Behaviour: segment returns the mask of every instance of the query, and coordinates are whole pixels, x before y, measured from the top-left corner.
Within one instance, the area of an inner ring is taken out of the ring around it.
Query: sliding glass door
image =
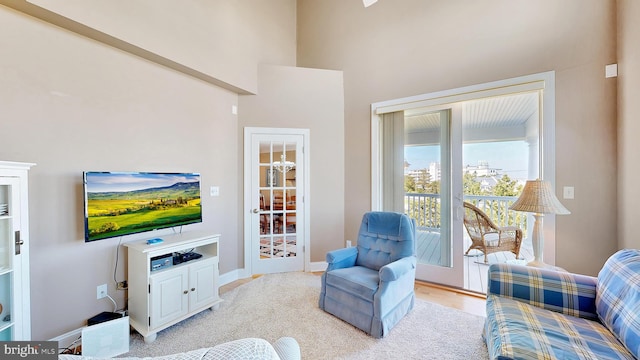
[[[417,223],[417,278],[435,282],[444,282],[453,286],[462,287],[464,282],[461,259],[453,254],[461,254],[462,202],[460,170],[461,164],[461,145],[460,106],[454,104],[446,107],[410,110],[383,115],[382,123],[382,210],[407,213]],[[417,162],[413,164],[406,162],[409,157]]]
[[[515,213],[507,208],[519,195],[519,190],[526,180],[540,178],[554,183],[554,106],[553,97],[554,73],[544,73],[529,76],[372,104],[372,210],[386,210],[406,213],[417,222],[417,279],[480,292],[486,291],[486,271],[490,263],[516,261],[515,255],[507,252],[489,254],[487,263],[482,252],[470,247],[470,241],[464,226],[464,201],[470,202],[483,210],[499,226],[519,226],[525,235],[519,258],[527,259],[530,254],[527,250],[530,245],[530,230],[525,215]],[[550,218],[550,223],[545,222],[545,240],[549,239],[545,247],[545,258],[553,258],[555,254],[554,221]]]

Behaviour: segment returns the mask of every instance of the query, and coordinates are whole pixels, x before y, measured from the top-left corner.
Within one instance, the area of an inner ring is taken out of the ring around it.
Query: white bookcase
[[[29,241],[28,181],[28,171],[35,164],[0,161],[0,341],[31,340],[30,313]]]
[[[218,266],[219,260],[218,249],[219,235],[214,235],[195,232],[162,236],[163,243],[147,244],[146,240],[132,242],[124,245],[128,248],[128,290],[129,294],[128,309],[131,324],[144,338],[145,342],[150,343],[155,340],[158,332],[206,309],[217,309],[221,300],[219,296]],[[152,259],[187,252],[195,252],[203,257],[174,265],[152,269]]]

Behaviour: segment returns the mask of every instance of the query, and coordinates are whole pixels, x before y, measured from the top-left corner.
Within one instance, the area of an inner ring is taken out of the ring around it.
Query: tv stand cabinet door
[[[155,274],[150,277],[150,305],[151,309],[150,314],[150,329],[155,329],[182,317],[188,314],[189,296],[188,268],[181,268],[163,272],[159,274]]]
[[[217,259],[213,258],[196,262],[189,267],[189,279],[191,287],[190,303],[189,307],[191,312],[197,311],[202,308],[210,307],[218,299],[218,294],[216,284],[216,279]]]

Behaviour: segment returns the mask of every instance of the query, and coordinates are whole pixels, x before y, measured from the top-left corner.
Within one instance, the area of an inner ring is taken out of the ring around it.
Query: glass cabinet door
[[[13,311],[14,307],[14,297],[15,280],[14,257],[19,247],[16,247],[16,241],[20,241],[19,232],[16,234],[16,222],[19,221],[19,210],[18,191],[19,183],[17,179],[9,178],[0,178],[0,341],[9,341],[14,340],[15,323],[15,319]]]

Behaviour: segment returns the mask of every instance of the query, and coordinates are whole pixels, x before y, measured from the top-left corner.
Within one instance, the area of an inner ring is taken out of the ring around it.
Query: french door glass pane
[[[260,180],[259,184],[260,200],[259,214],[260,218],[260,244],[259,249],[261,258],[284,258],[297,256],[296,218],[297,212],[297,202],[296,171],[295,160],[297,155],[295,142],[285,142],[263,141],[260,145]]]

